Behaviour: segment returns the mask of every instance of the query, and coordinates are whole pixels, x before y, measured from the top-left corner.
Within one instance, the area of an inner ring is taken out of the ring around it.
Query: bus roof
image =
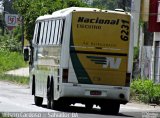
[[[114,10],[116,11],[110,10],[103,10],[96,8],[91,8],[77,7],[69,7],[71,8],[67,8],[53,12],[52,14],[48,14],[43,16],[39,16],[36,21],[39,20],[43,20],[53,18],[65,17],[66,16],[73,11],[87,11],[96,12],[100,12],[115,13],[126,14],[126,12],[124,12],[121,10]],[[127,14],[129,14],[128,12]]]

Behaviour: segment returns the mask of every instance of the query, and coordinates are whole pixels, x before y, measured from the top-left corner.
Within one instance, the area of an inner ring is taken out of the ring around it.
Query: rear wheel
[[[51,90],[50,83],[50,78],[48,76],[47,83],[47,108],[50,109],[51,109],[51,91],[50,88]]]
[[[52,99],[51,102],[51,109],[57,109],[61,107],[60,105],[58,108],[58,101]]]
[[[101,107],[101,111],[106,114],[110,114],[115,115],[119,113],[120,105],[120,103],[112,102],[111,103],[107,102],[106,104],[102,104]]]
[[[33,74],[32,81],[32,95],[35,95],[35,76]]]
[[[50,92],[50,88],[48,88],[47,91],[47,108],[50,109],[51,109],[51,97]]]
[[[47,107],[52,109],[56,109],[58,105],[57,106],[57,101],[54,100],[54,83],[53,76],[50,81],[50,83],[48,87],[47,92],[48,96],[47,94],[47,99],[48,103],[47,101]]]
[[[88,104],[85,104],[86,109],[88,110],[92,110],[93,106],[94,105],[90,103],[86,103]]]
[[[40,106],[42,105],[43,99],[42,97],[34,96],[34,99],[35,105]]]

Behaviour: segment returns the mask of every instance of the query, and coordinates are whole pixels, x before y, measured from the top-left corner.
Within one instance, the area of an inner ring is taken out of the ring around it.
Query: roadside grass
[[[12,52],[8,50],[6,50],[0,49],[0,79],[1,81],[5,81],[12,82],[18,84],[28,84],[29,82],[29,77],[23,77],[10,75],[4,74],[6,71],[17,69],[22,67],[26,67],[28,65],[23,61],[23,57],[22,53],[18,52]]]
[[[8,117],[4,116],[1,112],[0,114],[0,118],[10,118],[12,117]]]
[[[140,78],[133,80],[131,84],[131,100],[137,101],[149,104],[155,104],[160,105],[160,86],[159,84],[155,84],[152,80],[150,80],[147,78]]]
[[[5,81],[15,83],[13,84],[27,85],[29,84],[29,77],[16,76],[4,74],[1,74],[0,77],[0,81]]]
[[[22,67],[26,67],[28,65],[23,61],[23,57],[21,53],[17,52],[11,52],[7,50],[0,50],[0,73],[4,73],[3,72],[15,69]]]
[[[6,117],[3,117],[2,113],[0,113],[0,118],[4,118]]]

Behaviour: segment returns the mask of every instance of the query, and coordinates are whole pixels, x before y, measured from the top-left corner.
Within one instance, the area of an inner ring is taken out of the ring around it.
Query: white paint
[[[119,69],[121,62],[121,58],[120,58],[106,57],[106,64],[103,64],[103,68],[117,69]]]

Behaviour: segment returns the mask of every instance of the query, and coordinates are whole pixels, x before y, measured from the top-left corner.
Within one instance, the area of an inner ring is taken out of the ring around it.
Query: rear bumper
[[[62,84],[62,85],[60,97],[67,98],[76,98],[78,102],[78,99],[86,99],[103,100],[101,99],[106,100],[113,100],[118,101],[123,104],[127,103],[129,100],[129,96],[130,92],[129,87],[123,87],[113,86],[97,85],[81,84],[65,83]],[[92,95],[91,96],[90,91],[101,91],[101,95]]]

